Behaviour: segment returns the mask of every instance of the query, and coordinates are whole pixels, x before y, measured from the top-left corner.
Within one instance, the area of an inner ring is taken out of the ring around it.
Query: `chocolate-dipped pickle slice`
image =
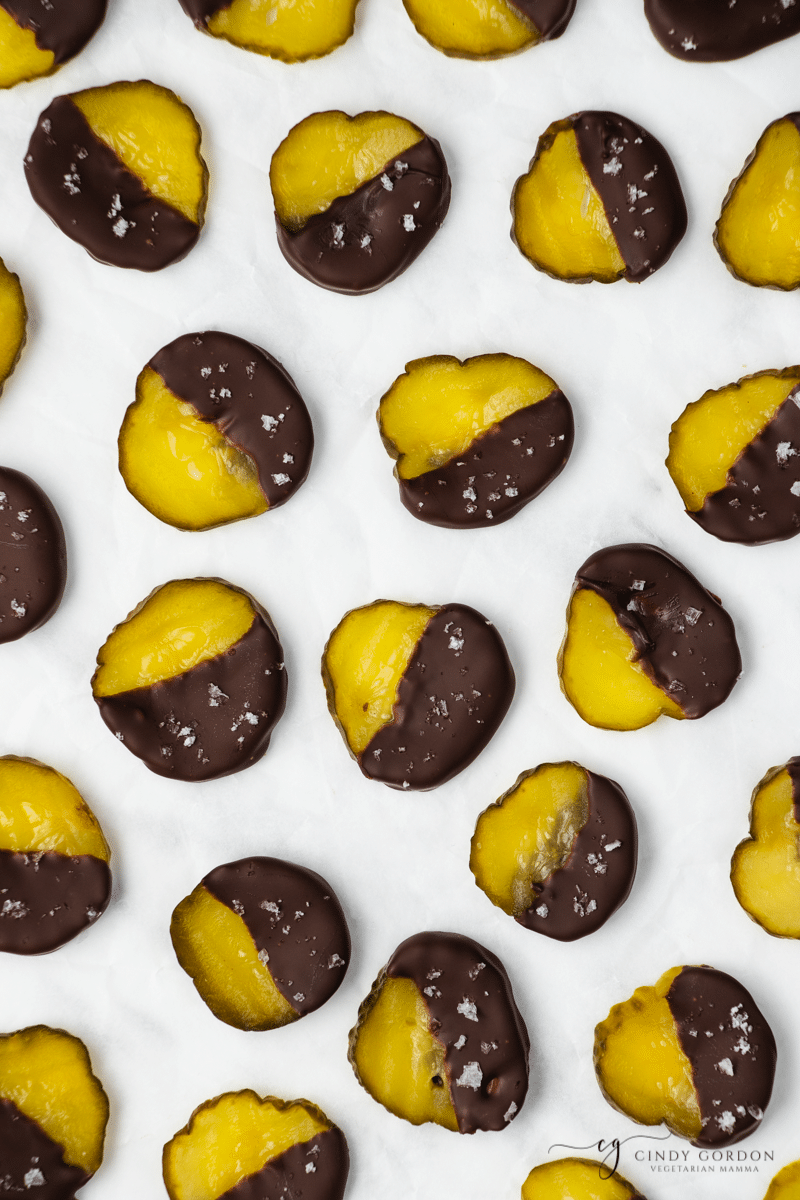
[[[732,620],[719,601],[680,562],[658,547],[642,544],[625,544],[606,548],[589,557],[577,573],[567,613],[567,631],[557,658],[562,690],[584,721],[601,728],[619,730],[641,729],[663,714],[678,719],[700,719],[726,699],[741,674],[741,660]]]
[[[517,180],[512,197],[512,240],[535,267],[554,278],[572,282],[641,282],[663,266],[683,237],[687,226],[686,206],[674,166],[664,146],[644,128],[617,113],[585,110],[551,124],[541,137],[527,173]]]
[[[350,1035],[349,1059],[362,1086],[389,1111],[415,1125],[432,1122],[459,1133],[504,1129],[520,1111],[527,1092],[529,1040],[527,1030],[515,1003],[507,973],[499,959],[472,939],[454,933],[426,932],[407,938],[397,949],[359,1009],[358,1022]]]
[[[778,371],[770,370],[751,375],[721,389],[707,391],[699,400],[689,405],[671,428],[669,455],[665,462],[689,515],[705,530],[724,541],[758,545],[792,537],[800,531],[800,366]]]
[[[788,0],[738,0],[733,4],[729,0],[649,0],[644,0],[645,13],[656,38],[671,55],[687,61],[706,62],[728,61],[748,55],[800,32],[800,11]]]
[[[12,468],[0,467],[0,643],[14,641],[45,624],[54,614],[62,599],[67,577],[66,547],[63,529],[56,510],[44,492],[29,476]]]
[[[317,1106],[307,1100],[284,1101],[271,1096],[262,1098],[250,1089],[220,1095],[197,1108],[186,1126],[163,1147],[163,1177],[170,1200],[277,1200],[291,1196],[295,1200],[342,1200],[349,1168],[349,1154],[344,1134]]]
[[[301,62],[327,55],[343,44],[353,33],[358,0],[304,0],[304,4],[297,4],[295,0],[180,0],[181,7],[193,20],[197,28],[215,37],[224,39],[239,47],[289,63]]]
[[[800,1159],[784,1166],[773,1178],[763,1200],[800,1200]]]
[[[82,50],[100,26],[105,16],[108,0],[25,0],[0,0],[0,88],[8,88],[21,82],[49,75]]]
[[[148,80],[121,82],[57,97],[40,116],[23,163],[32,196],[60,229],[102,263],[146,271],[158,271],[185,256],[196,243],[204,220],[208,173],[200,151],[201,132],[192,112],[175,93]]]
[[[531,1171],[522,1186],[521,1200],[644,1200],[638,1190],[622,1176],[615,1171],[610,1172],[606,1163],[582,1158],[570,1157],[542,1163]]]
[[[403,504],[417,519],[446,528],[473,528],[502,523],[517,513],[561,472],[570,454],[575,433],[571,405],[552,379],[523,359],[500,353],[478,356],[462,362],[449,355],[432,356],[410,362],[381,400],[377,418],[387,453],[397,460],[395,471]]]
[[[19,359],[26,340],[27,311],[24,297],[18,276],[10,271],[0,258],[0,394],[5,382],[14,369]]]
[[[202,999],[219,1019],[242,1030],[266,1030],[283,1026],[319,1009],[335,992],[343,980],[350,958],[350,937],[342,908],[334,892],[322,877],[307,868],[273,858],[257,857],[223,865],[210,872],[172,914],[171,937],[179,964],[191,977]]]
[[[595,1032],[594,1062],[599,1085],[609,1104],[645,1126],[664,1123],[672,1132],[701,1147],[727,1147],[752,1133],[760,1124],[771,1095],[776,1061],[776,1046],[772,1031],[749,992],[734,977],[707,966],[680,966],[666,971],[654,986],[638,987],[630,999],[614,1006]]]
[[[774,936],[800,939],[800,758],[794,757],[784,764],[770,769],[753,792],[750,813],[750,835],[736,847],[731,864],[731,879],[736,898],[751,918]]]
[[[544,764],[520,775],[512,788],[480,814],[471,845],[470,866],[477,884],[494,903],[524,926],[560,941],[572,941],[598,930],[627,898],[632,886],[637,864],[637,831],[635,817],[626,795],[617,783],[571,762]]]
[[[4,1192],[35,1195],[40,1200],[73,1200],[75,1193],[93,1176],[101,1164],[110,1104],[99,1080],[93,1074],[88,1052],[82,1041],[67,1032],[40,1025],[0,1036],[0,1163]]]
[[[400,275],[422,251],[444,221],[450,202],[450,180],[440,145],[411,122],[386,112],[365,112],[352,117],[340,111],[314,113],[292,128],[271,159],[270,173],[279,248],[291,266],[309,280],[329,290],[354,295],[372,292]]]
[[[514,696],[515,676],[502,639],[492,623],[471,607],[455,604],[432,607],[382,600],[348,612],[330,636],[323,655],[322,670],[331,715],[364,775],[398,789],[428,790],[448,781],[472,762],[495,734]]]
[[[174,580],[154,590],[112,633],[98,652],[98,667],[92,679],[92,690],[103,720],[116,737],[154,773],[190,782],[214,779],[248,768],[265,754],[273,728],[284,711],[287,684],[281,645],[268,613],[250,594],[222,580],[211,579]]]
[[[185,530],[204,530],[274,509],[289,500],[308,475],[314,443],[311,421],[307,408],[289,375],[273,357],[252,343],[228,333],[210,331],[184,335],[161,349],[138,376],[135,401],[127,410],[119,435],[119,468],[128,489],[145,508],[161,520]]]
[[[449,56],[472,59],[495,59],[519,52],[542,41],[556,38],[563,34],[575,10],[576,0],[486,0],[402,0],[416,29],[431,45]]]

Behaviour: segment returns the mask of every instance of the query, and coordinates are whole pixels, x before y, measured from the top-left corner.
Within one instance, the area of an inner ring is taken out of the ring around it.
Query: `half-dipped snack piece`
[[[722,540],[756,545],[789,538],[800,532],[800,366],[778,371],[762,371],[723,388],[706,392],[699,400],[689,405],[672,426],[667,466],[688,513],[700,527]]]
[[[159,351],[138,376],[135,401],[127,410],[119,436],[119,465],[125,484],[138,501],[159,519],[185,530],[203,530],[258,514],[284,504],[306,479],[313,450],[313,431],[308,411],[290,376],[270,354],[251,343],[228,333],[214,331],[183,335]]]
[[[305,0],[302,5],[293,0],[180,0],[182,8],[193,20],[197,28],[217,38],[222,38],[239,47],[290,63],[304,61],[326,55],[341,46],[353,33],[357,0]]]
[[[166,1143],[163,1153],[163,1177],[170,1200],[257,1200],[290,1196],[299,1200],[342,1200],[349,1168],[348,1146],[341,1130],[314,1104],[306,1100],[285,1101],[269,1096],[263,1099],[250,1089],[221,1095],[196,1108],[187,1126]]]
[[[26,339],[27,311],[24,297],[18,276],[10,271],[0,258],[0,394],[6,380],[12,372],[18,361]]]
[[[470,867],[478,885],[492,901],[524,926],[560,941],[572,941],[598,930],[626,899],[632,886],[637,864],[637,831],[635,817],[626,795],[617,783],[571,762],[541,765],[520,775],[513,787],[480,814],[471,845]]]
[[[719,601],[680,562],[658,547],[642,544],[626,544],[605,548],[589,557],[577,573],[567,613],[567,631],[558,656],[562,691],[585,721],[601,728],[630,731],[650,724],[663,714],[678,719],[700,719],[726,699],[741,674],[741,660],[732,620]]]
[[[345,917],[336,895],[323,878],[307,868],[273,858],[257,857],[218,866],[174,909],[170,935],[179,963],[192,979],[202,999],[219,1019],[242,1030],[266,1030],[286,1025],[318,1009],[334,994],[344,977],[350,959],[350,940]]]
[[[727,268],[736,278],[755,286],[791,291],[800,285],[800,112],[793,112],[771,123],[765,130],[738,177],[731,184],[715,229],[714,243]]]
[[[114,735],[154,773],[186,781],[210,780],[245,769],[260,759],[267,750],[273,728],[284,711],[287,684],[282,649],[269,615],[250,594],[220,579],[174,580],[154,590],[110,635],[98,652],[98,667],[92,679],[92,691],[103,719]]]
[[[737,900],[749,915],[769,933],[779,937],[800,938],[800,758],[794,757],[783,765],[770,769],[753,792],[750,813],[750,835],[738,845],[732,859],[731,879]]]
[[[800,1159],[782,1168],[773,1178],[763,1200],[800,1200]]]
[[[575,282],[614,282],[622,278],[639,283],[666,263],[687,229],[687,213],[681,187],[671,159],[662,144],[645,129],[621,115],[609,112],[585,111],[552,123],[541,137],[527,173],[518,179],[512,197],[512,240],[535,267],[554,278]]]
[[[0,467],[0,643],[16,640],[47,622],[53,615],[61,602],[67,579],[66,547],[63,528],[55,508],[40,487],[24,473],[8,467]]]
[[[531,1171],[522,1186],[522,1200],[644,1200],[638,1190],[622,1176],[615,1171],[611,1171],[605,1163],[581,1158],[570,1157],[542,1163]]]
[[[270,179],[275,209],[278,244],[288,263],[304,277],[324,288],[349,295],[373,292],[402,273],[422,251],[444,221],[450,202],[450,180],[440,145],[411,122],[386,112],[364,112],[352,118],[339,110],[315,113],[294,126],[271,158]]]
[[[515,690],[515,676],[502,639],[492,623],[471,607],[455,604],[434,607],[380,600],[347,613],[332,633],[323,653],[322,669],[331,715],[364,775],[395,788],[427,790],[446,782],[468,766],[488,743],[508,710]]]
[[[24,162],[29,187],[35,200],[67,236],[80,243],[93,257],[107,264],[155,272],[182,258],[196,243],[203,223],[207,190],[207,169],[199,150],[201,133],[192,111],[170,90],[146,80],[117,83],[57,97],[39,117]]]
[[[656,38],[671,55],[688,61],[705,62],[728,61],[748,55],[800,32],[800,13],[791,0],[709,0],[644,0],[645,13]]]
[[[523,359],[502,353],[474,357],[463,362],[451,356],[434,356],[410,362],[379,403],[378,422],[387,452],[398,461],[395,470],[403,505],[420,520],[449,528],[472,528],[501,523],[517,513],[561,472],[570,454],[574,435],[573,409],[554,381]]]
[[[93,1176],[101,1164],[109,1106],[107,1097],[94,1073],[85,1044],[67,1032],[40,1025],[0,1036],[0,1160],[4,1193],[37,1196],[44,1200],[73,1200],[75,1192]]]
[[[449,56],[474,59],[493,59],[516,53],[542,41],[556,38],[563,34],[575,10],[576,0],[491,0],[488,4],[483,0],[402,0],[417,31],[432,45]]]
[[[415,1125],[432,1122],[459,1133],[504,1129],[520,1111],[527,1092],[529,1040],[525,1024],[516,1006],[507,974],[499,959],[472,939],[454,933],[424,932],[406,939],[396,950],[359,1009],[358,1022],[350,1035],[349,1059],[362,1086],[389,1111]]]
[[[110,850],[97,820],[73,784],[56,770],[32,759],[5,756],[0,759],[0,951],[29,955],[53,951],[96,921],[108,905],[111,887]]]
[[[105,16],[107,0],[0,0],[0,88],[7,88],[21,82],[49,75],[82,50],[100,26]]]
[[[595,1031],[594,1063],[599,1085],[609,1104],[645,1126],[664,1123],[673,1133],[706,1148],[731,1145],[752,1133],[761,1122],[771,1095],[776,1061],[776,1046],[772,1031],[749,992],[734,977],[707,966],[685,966],[669,969],[653,986],[638,987],[630,999],[614,1006]]]

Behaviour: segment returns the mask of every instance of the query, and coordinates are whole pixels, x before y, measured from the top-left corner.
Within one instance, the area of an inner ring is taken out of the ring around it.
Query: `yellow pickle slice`
[[[18,362],[26,340],[27,311],[24,297],[18,276],[10,271],[0,258],[0,394],[7,379]],[[5,10],[0,9],[0,15]]]
[[[581,1158],[569,1157],[543,1163],[532,1169],[522,1186],[521,1200],[645,1200],[640,1192],[622,1176],[602,1162]]]
[[[738,901],[752,919],[773,936],[800,939],[800,758],[793,758],[781,766],[772,768],[759,783],[752,796],[750,815],[750,835],[737,846],[731,865],[731,881]]]
[[[763,1200],[800,1200],[800,1159],[788,1164],[775,1174]]]
[[[289,63],[301,62],[327,55],[342,45],[353,33],[358,0],[232,0],[180,0],[181,6],[199,29],[215,37],[224,39],[236,46]]]
[[[565,30],[574,12],[576,0],[561,0],[555,4],[547,0],[434,0],[403,0],[407,12],[417,30],[431,45],[449,56],[472,59],[495,59],[519,52],[542,41],[559,37]]]
[[[66,3],[32,3],[28,0],[10,0],[0,8],[0,89],[49,75],[80,52],[98,29],[105,17],[107,0],[70,0]]]

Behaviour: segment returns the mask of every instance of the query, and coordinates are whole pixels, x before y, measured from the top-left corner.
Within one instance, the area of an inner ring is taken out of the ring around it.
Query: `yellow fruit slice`
[[[110,858],[110,850],[98,822],[78,791],[68,779],[52,768],[31,759],[6,756],[0,759],[0,849],[17,853],[54,851],[67,856],[91,855],[107,863]]]
[[[353,33],[357,0],[234,0],[228,6],[220,8],[208,21],[205,27],[213,36],[222,37],[239,46],[290,63],[304,61],[326,55],[344,43]]]
[[[539,31],[518,9],[502,0],[404,0],[405,7],[417,31],[436,48],[451,56],[470,58],[493,58],[515,53],[537,43],[540,39]]]
[[[21,27],[5,9],[0,6],[0,88],[9,88],[20,82],[48,75],[54,68],[55,57],[52,51],[39,49],[33,30]]]
[[[769,772],[753,792],[749,838],[740,843],[734,854],[731,867],[731,879],[737,899],[748,914],[768,932],[779,937],[800,938],[800,825],[795,818],[793,781],[788,769],[782,766]]]

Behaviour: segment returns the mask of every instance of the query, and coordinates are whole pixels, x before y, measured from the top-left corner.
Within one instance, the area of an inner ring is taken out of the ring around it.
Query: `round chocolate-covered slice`
[[[331,635],[324,652],[322,667],[330,711],[350,752],[366,776],[398,789],[429,790],[451,779],[472,762],[496,732],[514,696],[515,676],[503,642],[493,624],[470,606],[455,604],[433,607],[381,600],[347,613]]]
[[[107,0],[0,0],[0,88],[7,88],[24,81],[49,75],[81,51],[101,25],[106,13]]]
[[[479,816],[471,846],[470,866],[477,884],[491,900],[525,927],[561,941],[572,941],[598,930],[629,896],[637,866],[637,829],[634,813],[622,788],[613,781],[570,762],[542,765],[519,776],[513,787]]]
[[[518,179],[512,197],[512,239],[531,264],[552,277],[572,282],[641,282],[665,264],[687,231],[687,210],[676,171],[664,146],[642,126],[614,112],[583,111],[551,124],[540,139],[527,173]]]
[[[0,258],[0,394],[6,380],[15,368],[20,356],[26,340],[27,311],[24,297],[18,276],[10,271]]]
[[[119,466],[127,487],[139,502],[161,520],[185,530],[203,530],[275,509],[290,499],[308,475],[315,440],[308,410],[288,373],[269,353],[233,334],[211,331],[184,335],[160,350],[138,376],[135,401],[127,410],[119,436]]]
[[[545,1162],[531,1170],[522,1186],[521,1200],[645,1200],[637,1188],[611,1167],[609,1160],[600,1161],[571,1157]],[[605,1145],[601,1142],[600,1149],[606,1149]]]
[[[685,61],[706,62],[728,61],[748,55],[800,32],[800,11],[792,0],[721,0],[644,0],[645,13],[656,38],[670,54]]]
[[[571,405],[554,381],[528,362],[505,353],[477,356],[462,362],[451,356],[434,356],[410,362],[381,400],[377,418],[387,452],[398,461],[395,470],[403,504],[417,519],[446,528],[474,528],[499,524],[515,515],[561,472],[572,450],[574,427]]]
[[[0,643],[16,640],[47,622],[56,611],[62,599],[67,577],[66,546],[62,525],[54,507],[43,491],[30,477],[12,468],[0,467]]]
[[[800,939],[800,757],[794,757],[784,764],[770,769],[752,793],[749,836],[736,847],[731,863],[731,880],[737,900],[752,919],[773,936]]]
[[[181,7],[193,20],[197,28],[217,38],[222,38],[239,47],[290,63],[305,61],[327,55],[344,43],[353,33],[358,0],[303,0],[302,5],[293,0],[180,0]]]
[[[639,987],[628,1001],[615,1005],[595,1030],[595,1069],[600,1087],[610,1104],[642,1125],[666,1124],[670,1131],[702,1147],[726,1147],[756,1131],[771,1097],[776,1061],[776,1044],[769,1025],[747,989],[732,976],[707,966],[680,966],[667,971],[654,986]]]
[[[646,726],[663,714],[679,719],[698,719],[725,701],[741,674],[741,660],[732,620],[717,597],[706,589],[680,562],[658,547],[641,544],[628,544],[605,548],[591,556],[578,571],[567,614],[567,632],[558,656],[562,689],[581,717],[589,723],[605,729],[630,730]]]
[[[543,41],[559,37],[565,30],[575,10],[576,0],[493,0],[489,5],[483,0],[402,0],[416,29],[431,45],[449,56],[472,59],[494,59],[517,53]]]
[[[353,117],[337,110],[313,114],[292,128],[273,156],[270,171],[279,247],[290,265],[307,279],[329,290],[352,295],[372,292],[400,275],[420,254],[444,221],[450,202],[450,180],[440,144],[410,122],[386,112],[366,112]]]
[[[506,969],[495,955],[468,937],[455,933],[425,932],[407,938],[394,953],[359,1010],[358,1022],[350,1035],[349,1059],[360,1083],[384,1108],[415,1125],[432,1122],[459,1133],[504,1129],[519,1112],[527,1094],[529,1039],[526,1027],[517,1008]]]
[[[258,857],[225,864],[210,872],[172,914],[171,936],[179,963],[191,977],[201,997],[217,1018],[243,1030],[263,1030],[281,1027],[318,1009],[334,994],[344,977],[350,959],[350,940],[346,920],[336,895],[323,878],[307,868],[273,858]]]
[[[183,257],[196,243],[204,220],[208,173],[200,151],[201,132],[192,112],[172,91],[146,80],[119,82],[55,98],[39,117],[24,162],[27,180],[33,197],[60,229],[103,263],[146,271],[160,270]]]
[[[103,719],[114,735],[154,773],[190,782],[214,779],[248,768],[266,753],[273,728],[284,711],[287,684],[281,645],[269,615],[250,594],[224,581],[213,579],[174,580],[154,590],[112,633],[98,652],[98,668],[92,679],[93,694]]]

